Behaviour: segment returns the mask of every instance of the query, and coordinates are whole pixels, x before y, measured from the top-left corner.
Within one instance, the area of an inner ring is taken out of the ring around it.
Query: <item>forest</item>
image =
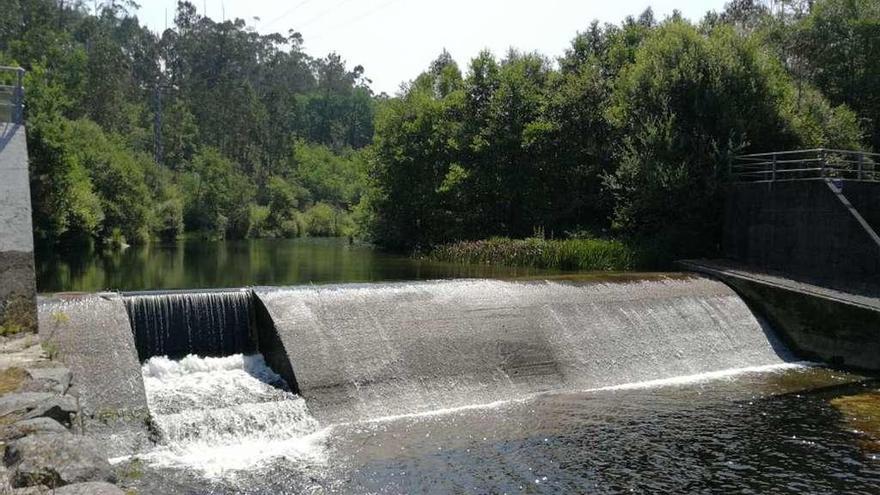
[[[109,246],[191,236],[218,238],[356,236],[386,248],[414,252],[465,241],[497,238],[604,239],[616,244],[660,246],[667,255],[709,254],[717,248],[728,162],[736,154],[802,148],[880,149],[880,3],[875,0],[795,0],[768,5],[757,0],[737,0],[695,22],[675,14],[660,20],[649,10],[615,24],[586,23],[559,59],[532,52],[480,53],[463,68],[445,51],[394,95],[374,94],[364,66],[352,66],[334,53],[319,58],[305,53],[301,34],[260,34],[241,20],[219,22],[199,15],[193,3],[179,2],[172,28],[155,34],[138,22],[132,2],[109,1],[95,6],[73,0],[3,0],[9,8],[0,9],[0,65],[24,66],[35,236],[43,246],[85,240]]]

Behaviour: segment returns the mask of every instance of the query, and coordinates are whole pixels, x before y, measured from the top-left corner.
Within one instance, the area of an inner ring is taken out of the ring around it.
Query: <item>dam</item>
[[[716,280],[692,274],[655,274],[643,276],[441,280],[190,291],[117,293],[42,300],[41,330],[61,344],[65,359],[84,370],[114,349],[127,349],[104,373],[82,372],[81,399],[93,413],[90,428],[103,438],[119,470],[138,468],[136,486],[165,493],[287,493],[316,492],[511,491],[556,492],[590,485],[599,493],[626,491],[646,471],[657,490],[723,489],[725,476],[737,476],[732,486],[761,490],[780,473],[812,487],[842,476],[864,490],[880,480],[871,453],[861,453],[858,433],[842,424],[824,398],[862,390],[868,378],[803,362],[731,288]],[[103,419],[100,411],[109,408],[147,412],[150,419]],[[800,445],[831,441],[836,448],[808,454],[809,462],[798,463]],[[97,334],[87,347],[66,339],[88,330]],[[609,467],[601,472],[575,467],[584,454],[592,465]],[[123,383],[127,393],[108,397],[105,391]],[[656,460],[647,464],[637,451],[644,449]],[[736,474],[742,469],[756,471],[746,479]]]

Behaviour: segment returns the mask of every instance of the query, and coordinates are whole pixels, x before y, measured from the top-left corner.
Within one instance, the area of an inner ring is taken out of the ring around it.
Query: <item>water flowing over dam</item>
[[[417,413],[518,398],[530,394],[554,390],[584,390],[731,369],[782,364],[791,358],[739,297],[725,285],[708,279],[687,277],[608,283],[557,281],[520,281],[474,280],[258,289],[254,293],[274,324],[281,345],[293,369],[299,391],[319,420],[330,422]]]
[[[254,351],[252,292],[245,290],[195,292],[189,291],[161,293],[135,293],[124,295],[124,300],[134,335],[139,357],[142,361],[154,356],[164,356],[172,358],[179,358],[192,354],[203,356],[225,356]]]
[[[540,492],[576,492],[586,487],[598,493],[629,492],[619,481],[639,478],[659,492],[720,491],[737,487],[762,492],[783,476],[801,485],[834,489],[824,481],[848,478],[858,487],[875,486],[876,472],[860,458],[858,434],[821,395],[862,379],[833,370],[801,364],[737,295],[723,283],[699,276],[658,274],[653,276],[565,277],[537,280],[462,280],[306,286],[199,292],[109,294],[46,305],[44,321],[55,321],[60,331],[68,314],[77,327],[65,333],[77,344],[76,331],[93,330],[97,334],[82,351],[84,370],[106,353],[105,343],[122,338],[131,355],[117,374],[99,373],[83,386],[84,397],[97,412],[107,399],[99,393],[106,381],[136,375],[149,417],[151,441],[111,453],[119,471],[136,470],[144,474],[135,484],[142,493],[320,493],[515,492],[530,484]],[[100,310],[117,316],[102,327],[82,316]],[[834,446],[817,452],[812,445]],[[147,424],[138,418],[130,427]]]

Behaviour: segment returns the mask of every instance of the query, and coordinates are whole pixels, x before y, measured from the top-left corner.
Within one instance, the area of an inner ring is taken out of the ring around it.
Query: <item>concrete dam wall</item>
[[[86,298],[71,302],[57,302],[40,312],[47,321],[60,320],[53,312],[64,311],[67,319],[55,325],[53,339],[60,344],[62,357],[86,376],[114,367],[90,380],[84,393],[93,411],[120,401],[140,407],[144,404],[140,362],[155,356],[196,354],[219,356],[260,351],[269,367],[306,401],[310,411],[320,422],[341,422],[512,400],[545,391],[591,389],[738,368],[781,364],[791,359],[773,335],[726,285],[707,278],[682,276],[615,282],[465,280],[253,289],[244,291],[158,293]],[[109,348],[122,342],[123,355],[108,357]],[[88,343],[77,341],[74,332],[92,333]],[[126,393],[103,392],[122,386]]]
[[[22,331],[36,331],[37,325],[33,235],[25,126],[0,122],[0,328],[5,333],[14,333]]]
[[[823,285],[845,289],[869,290],[876,293],[880,288],[880,244],[876,235],[880,224],[880,183],[863,183],[852,181],[838,181],[838,193],[827,182],[818,180],[765,183],[748,183],[732,184],[727,199],[724,232],[724,256],[760,268],[771,269]]]
[[[728,369],[783,363],[789,356],[734,292],[719,282],[697,277],[620,283],[470,280],[409,283],[258,289],[254,291],[268,313],[294,373],[299,391],[318,420],[337,421],[412,413],[505,400],[543,391],[589,389]]]

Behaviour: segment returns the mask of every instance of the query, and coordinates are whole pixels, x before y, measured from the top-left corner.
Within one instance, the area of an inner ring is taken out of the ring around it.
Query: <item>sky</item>
[[[430,64],[445,47],[462,68],[484,48],[502,57],[510,47],[525,51],[536,51],[553,58],[562,55],[577,32],[585,30],[593,19],[617,24],[628,15],[636,16],[650,6],[659,20],[678,9],[687,18],[699,21],[708,10],[720,10],[726,0],[428,0],[191,0],[200,12],[216,20],[241,18],[262,33],[296,31],[303,33],[305,53],[318,57],[334,52],[340,54],[350,66],[362,65],[376,92],[395,93],[402,83],[413,79]],[[159,33],[172,24],[177,0],[140,0],[141,7],[137,14],[141,21]]]

